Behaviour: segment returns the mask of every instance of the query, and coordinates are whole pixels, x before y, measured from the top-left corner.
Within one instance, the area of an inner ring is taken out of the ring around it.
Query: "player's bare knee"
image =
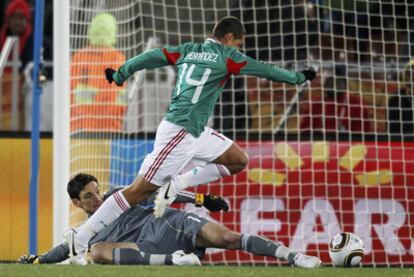
[[[95,263],[104,264],[110,264],[112,263],[112,259],[109,259],[106,254],[107,249],[106,248],[102,243],[97,243],[93,245],[92,246],[90,250],[90,256],[91,260]]]
[[[240,152],[240,153],[237,157],[231,169],[229,169],[232,174],[235,174],[245,169],[248,164],[248,155],[244,152]]]
[[[242,168],[242,170],[247,167],[249,161],[249,157],[247,153],[243,152],[242,153],[240,163],[240,164]]]
[[[226,249],[239,249],[240,247],[240,238],[241,238],[240,234],[229,230],[224,233],[223,232],[222,238]]]

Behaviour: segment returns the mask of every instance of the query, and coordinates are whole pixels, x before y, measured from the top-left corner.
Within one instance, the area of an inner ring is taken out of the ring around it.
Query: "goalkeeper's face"
[[[99,190],[98,185],[96,182],[92,181],[92,182],[88,183],[79,194],[79,199],[72,199],[72,203],[77,207],[81,208],[83,210],[89,215],[91,215],[100,207],[103,202],[103,198]]]

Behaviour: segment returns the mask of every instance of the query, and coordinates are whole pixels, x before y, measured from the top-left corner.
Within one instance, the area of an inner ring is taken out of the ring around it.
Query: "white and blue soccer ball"
[[[345,233],[340,233],[334,236],[330,242],[329,247],[329,255],[333,264],[333,265],[341,267],[350,267],[357,266],[361,261],[363,257],[364,253],[364,248],[363,241],[356,235],[352,233],[347,233],[343,232]]]

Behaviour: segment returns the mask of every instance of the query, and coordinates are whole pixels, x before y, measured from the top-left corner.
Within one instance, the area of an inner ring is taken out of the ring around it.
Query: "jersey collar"
[[[217,40],[212,37],[208,37],[205,42],[210,42],[218,44],[221,44],[221,42]]]

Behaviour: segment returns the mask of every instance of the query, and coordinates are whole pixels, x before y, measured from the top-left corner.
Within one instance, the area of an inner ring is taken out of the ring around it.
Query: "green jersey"
[[[121,84],[138,70],[154,68],[170,65],[176,65],[178,70],[175,88],[172,95],[172,99],[165,117],[167,121],[183,127],[195,137],[199,137],[213,112],[214,106],[222,91],[228,78],[232,75],[242,74],[251,75],[279,82],[283,82],[295,85],[305,82],[305,77],[303,73],[295,71],[289,71],[268,63],[261,62],[246,56],[234,48],[225,46],[209,37],[204,43],[187,43],[172,47],[157,48],[143,53],[127,61],[113,76],[116,83]]]

